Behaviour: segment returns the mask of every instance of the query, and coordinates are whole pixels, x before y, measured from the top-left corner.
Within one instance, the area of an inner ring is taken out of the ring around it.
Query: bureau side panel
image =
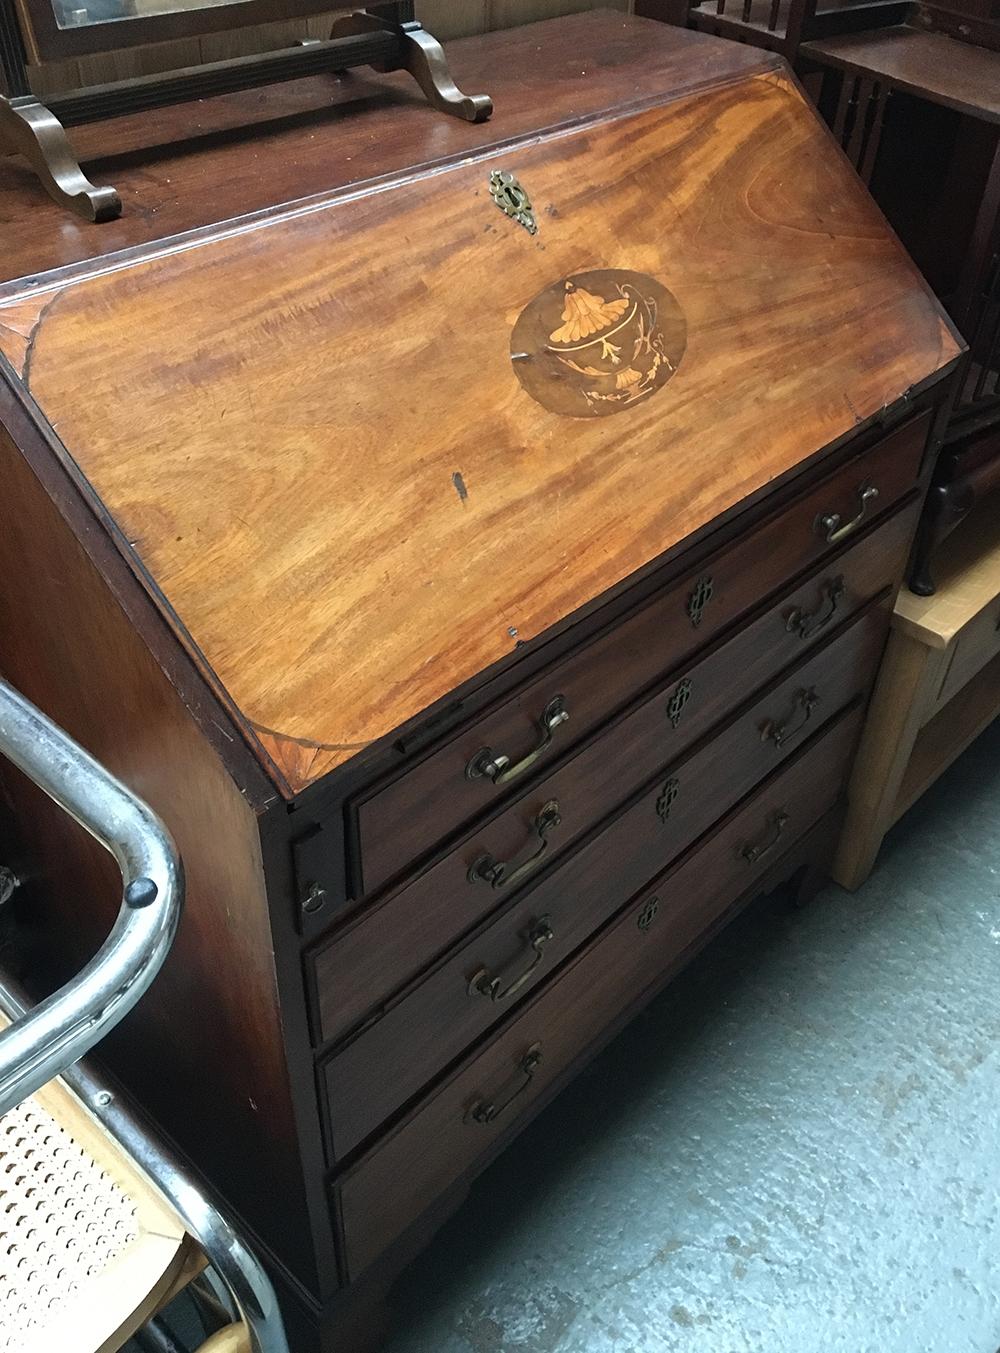
[[[0,424],[0,672],[157,810],[173,833],[183,858],[187,882],[186,906],[176,943],[152,989],[100,1050],[101,1057],[265,1241],[301,1270],[309,1266],[308,1238],[275,980],[274,961],[257,818],[76,537],[4,427]],[[0,770],[32,871],[31,907],[22,907],[29,937],[27,984],[43,991],[66,979],[94,952],[114,920],[121,886],[115,863],[90,837],[4,761]]]

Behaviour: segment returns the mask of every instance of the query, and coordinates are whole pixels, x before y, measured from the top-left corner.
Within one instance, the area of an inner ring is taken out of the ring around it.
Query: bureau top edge
[[[462,160],[651,103],[668,103],[701,87],[783,68],[783,60],[764,50],[745,47],[634,16],[595,10],[447,42],[446,53],[459,86],[491,94],[495,112],[487,122],[472,124],[431,109],[406,73],[351,72],[335,80],[324,75],[164,108],[153,119],[141,113],[73,129],[73,140],[83,162],[100,157],[126,205],[120,220],[94,225],[69,216],[18,170],[16,157],[0,156],[0,211],[4,248],[0,257],[0,304],[87,276],[124,267],[154,253],[193,246],[218,234],[243,230],[290,212],[315,209],[345,193]]]

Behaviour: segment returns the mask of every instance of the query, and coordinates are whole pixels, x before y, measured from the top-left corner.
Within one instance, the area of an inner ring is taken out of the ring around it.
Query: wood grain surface
[[[731,659],[721,662],[715,679],[708,676],[702,659],[691,669],[692,655],[757,608],[758,613],[788,578],[798,576],[830,549],[814,528],[818,517],[835,511],[847,520],[854,512],[859,484],[869,482],[879,490],[878,507],[884,514],[913,486],[928,437],[927,416],[911,420],[857,461],[848,461],[801,499],[655,593],[648,603],[612,625],[591,643],[550,664],[482,718],[473,720],[388,784],[362,796],[355,807],[361,859],[360,888],[370,894],[412,864],[445,835],[472,820],[517,787],[517,781],[494,785],[486,776],[470,780],[466,769],[485,745],[515,761],[539,741],[540,713],[558,693],[569,717],[534,763],[534,770],[552,767],[572,740],[577,743],[626,706],[638,691],[658,692],[657,725],[669,690],[684,678],[692,683],[674,732],[699,724],[711,702],[712,684],[727,703],[716,709],[716,718],[731,706],[733,671],[749,683],[762,660],[771,672],[803,651],[803,635],[785,628],[786,614],[763,640],[751,624],[741,630]],[[855,555],[826,562],[825,583],[815,577],[787,606],[827,619],[816,634],[839,623],[854,605],[892,580],[898,587],[897,560],[908,551],[913,531],[912,510],[860,546],[878,575],[850,601]],[[713,593],[697,627],[691,625],[687,607],[699,577],[710,576]],[[846,589],[831,606],[826,587],[839,573]]]
[[[181,632],[254,731],[284,790],[298,790],[426,707],[869,420],[957,357],[958,349],[936,303],[797,89],[781,75],[766,74],[439,172],[413,173],[380,191],[362,192],[206,245],[165,255],[52,292],[31,332],[24,380],[176,617]],[[644,271],[671,289],[687,319],[687,352],[667,386],[609,419],[550,414],[518,385],[509,356],[510,331],[526,304],[551,284],[594,266]],[[512,168],[531,192],[542,227],[534,238],[500,212],[488,194],[489,171]]]
[[[17,156],[0,155],[0,281],[23,278],[132,247],[422,164],[469,154],[498,143],[591,116],[622,101],[690,90],[740,74],[778,66],[774,56],[650,21],[633,20],[607,11],[576,15],[447,45],[447,55],[460,86],[493,95],[496,110],[489,122],[472,125],[433,110],[408,73],[377,75],[361,68],[342,77],[318,76],[71,129],[72,143],[94,175],[117,186],[125,207],[121,218],[97,228],[67,213],[47,197],[28,165]],[[229,33],[169,46],[182,65],[204,58],[216,60],[238,55],[240,34]],[[144,73],[147,53],[127,53],[125,75]],[[512,5],[498,5],[489,22],[514,20]],[[91,66],[108,58],[85,58],[90,77],[112,78]],[[274,41],[289,41],[292,23]]]

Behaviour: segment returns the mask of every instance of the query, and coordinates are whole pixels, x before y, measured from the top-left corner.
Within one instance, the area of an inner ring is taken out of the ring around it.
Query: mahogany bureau
[[[825,871],[856,740],[937,446],[939,409],[961,348],[941,311],[781,61],[769,53],[613,14],[594,14],[455,45],[451,57],[464,86],[489,88],[498,111],[485,127],[440,120],[390,76],[339,95],[338,118],[200,142],[164,165],[125,155],[120,177],[133,208],[101,243],[39,204],[34,243],[20,236],[0,299],[0,483],[0,669],[161,812],[185,857],[189,901],[176,948],[155,987],[105,1050],[111,1068],[222,1192],[263,1249],[280,1284],[297,1350],[378,1346],[361,1312],[461,1198],[476,1173],[731,914],[764,888]],[[30,981],[52,985],[95,945],[115,905],[114,866],[11,774],[5,786],[41,886],[15,916]],[[174,182],[212,167],[264,209],[241,218],[225,186],[207,207]],[[252,192],[269,156],[285,197],[268,209]],[[328,136],[319,189],[293,177]]]

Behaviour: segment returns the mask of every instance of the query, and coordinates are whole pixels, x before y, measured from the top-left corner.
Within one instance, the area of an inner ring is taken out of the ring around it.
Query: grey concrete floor
[[[854,896],[832,886],[801,913],[759,908],[738,921],[593,1063],[484,1175],[469,1200],[403,1280],[395,1301],[402,1329],[385,1353],[996,1353],[1000,1339],[1000,732],[997,721],[895,829],[868,884]]]

